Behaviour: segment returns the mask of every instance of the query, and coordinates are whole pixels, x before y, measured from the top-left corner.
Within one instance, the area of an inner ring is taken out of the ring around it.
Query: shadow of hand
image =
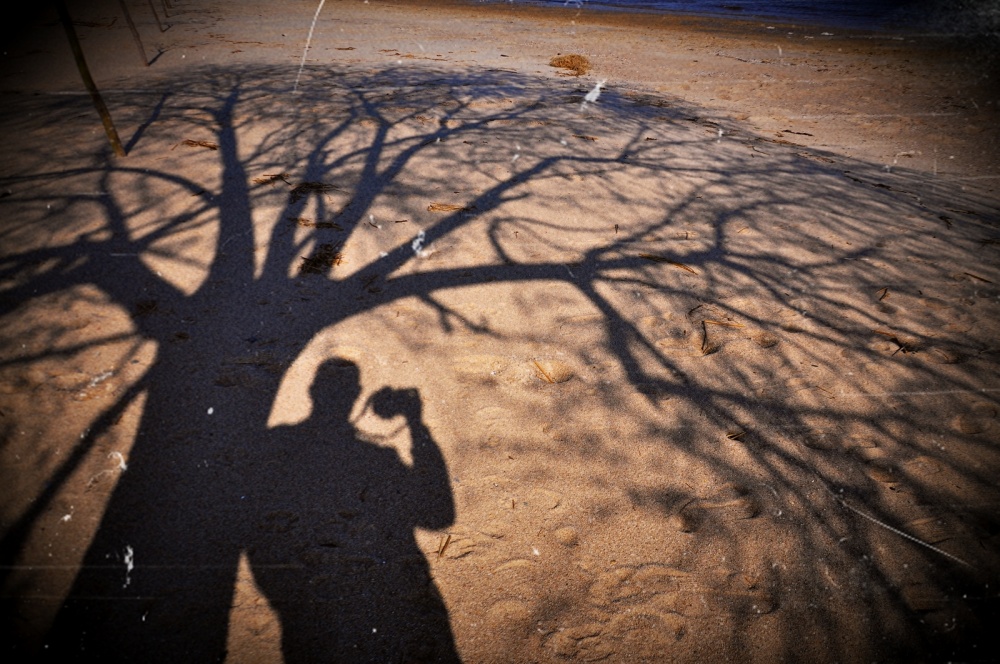
[[[384,419],[390,419],[400,414],[410,422],[419,421],[422,415],[422,402],[418,390],[414,388],[396,389],[386,386],[377,391],[369,399],[375,414]]]

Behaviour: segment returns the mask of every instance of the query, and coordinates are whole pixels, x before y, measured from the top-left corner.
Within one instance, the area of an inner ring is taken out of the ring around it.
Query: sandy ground
[[[0,74],[0,449],[4,649],[17,660],[266,661],[994,661],[1000,563],[1000,419],[1000,249],[995,62],[976,43],[919,35],[900,38],[793,26],[534,10],[516,6],[327,1],[296,89],[297,71],[315,4],[177,0],[161,34],[144,3],[130,3],[152,66],[144,68],[116,1],[70,3],[83,48],[130,155],[113,158],[53,11],[43,10],[6,42]],[[593,70],[578,78],[548,65],[553,55],[585,54]]]

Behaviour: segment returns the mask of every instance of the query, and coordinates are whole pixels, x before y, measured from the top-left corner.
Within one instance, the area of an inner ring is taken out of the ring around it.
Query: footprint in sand
[[[668,383],[654,382],[640,382],[635,385],[635,390],[640,394],[653,400],[664,401],[671,399],[674,395],[676,391],[676,386]]]
[[[920,304],[929,309],[939,311],[950,308],[952,304],[942,299],[934,297],[926,297],[920,299]]]
[[[469,383],[490,383],[495,381],[499,375],[503,373],[507,365],[505,358],[496,355],[474,354],[459,358],[451,365],[459,381]]]
[[[883,302],[879,302],[876,308],[880,313],[893,315],[899,312],[898,308]]]
[[[843,445],[846,450],[850,452],[856,449],[870,449],[878,447],[876,440],[862,436],[848,436],[843,441]]]
[[[722,349],[722,342],[705,335],[701,331],[697,332],[681,326],[673,326],[663,331],[664,335],[655,341],[655,345],[662,351],[674,355],[680,355],[694,357],[701,357],[715,354]]]
[[[962,362],[965,358],[963,354],[956,349],[943,345],[937,345],[926,348],[922,354],[922,357],[935,364],[957,364]]]
[[[537,510],[553,510],[561,506],[563,498],[561,493],[543,488],[536,488],[529,490],[522,504]]]
[[[603,330],[606,319],[605,315],[597,314],[584,314],[567,317],[561,320],[559,324],[560,333],[577,335],[591,331]]]
[[[660,333],[667,329],[673,316],[671,313],[660,315],[654,315],[646,316],[640,319],[639,324],[640,329],[649,331],[655,333]]]
[[[949,601],[947,595],[940,589],[927,583],[915,583],[906,586],[902,589],[901,594],[904,601],[911,610],[919,612],[933,611],[943,608]]]
[[[592,585],[589,592],[591,602],[597,607],[608,608],[616,605],[633,604],[649,600],[656,595],[676,592],[690,586],[693,582],[693,576],[688,572],[660,564],[650,564],[638,568],[630,567],[617,567],[599,575]]]
[[[760,510],[759,502],[746,488],[736,484],[727,484],[709,498],[695,500],[685,506],[676,514],[671,517],[674,527],[682,532],[695,532],[710,521],[721,522],[729,522],[750,519],[756,517]]]
[[[705,583],[706,588],[701,592],[701,596],[708,608],[714,612],[719,612],[762,615],[774,611],[777,607],[777,602],[773,595],[762,587],[758,579],[752,575],[720,569],[711,574]]]
[[[511,635],[525,635],[532,631],[535,622],[534,617],[535,613],[533,605],[527,601],[506,599],[494,603],[486,612],[486,624],[484,628],[484,633],[496,635],[504,634]]]
[[[900,481],[901,475],[898,468],[885,451],[879,448],[856,448],[851,449],[852,454],[862,462],[862,470],[869,478],[881,483],[892,484]]]
[[[775,346],[779,343],[779,338],[769,332],[761,331],[751,335],[750,337],[755,344],[762,348],[771,348]]]
[[[538,566],[536,562],[523,558],[519,558],[507,562],[497,567],[493,571],[493,575],[511,575],[511,577],[504,577],[507,583],[511,583],[510,578],[515,578],[519,582],[525,582]]]
[[[558,543],[565,547],[570,548],[577,546],[579,543],[580,539],[578,531],[572,527],[563,527],[554,531],[553,536]]]
[[[558,630],[546,641],[546,646],[552,649],[557,656],[580,661],[603,661],[617,654],[632,661],[658,661],[669,646],[686,634],[685,620],[680,616],[675,614],[631,613],[614,617],[609,624],[591,623]]]
[[[477,552],[479,548],[479,544],[473,536],[454,534],[452,535],[447,535],[441,540],[436,553],[438,557],[450,559],[454,560],[463,558]]]
[[[606,641],[604,634],[606,627],[599,623],[591,623],[582,625],[560,629],[548,638],[545,645],[554,651],[557,656],[582,661],[600,661],[608,658],[616,652]]]
[[[823,451],[836,451],[842,449],[843,433],[838,429],[814,429],[805,433],[801,439],[802,444],[811,449]]]
[[[984,402],[979,402],[971,405],[969,411],[960,415],[955,419],[954,423],[957,429],[965,434],[976,434],[984,432],[991,427],[993,421],[997,415],[997,407],[992,404]]]
[[[930,476],[938,474],[945,470],[946,466],[938,460],[930,456],[924,455],[920,455],[905,463],[905,469],[907,475],[919,480],[930,480]]]
[[[598,609],[610,613],[638,615],[646,614],[662,618],[679,628],[680,623],[668,617],[678,615],[690,618],[716,617],[720,614],[767,614],[777,609],[777,603],[772,594],[762,587],[756,579],[745,574],[719,570],[704,578],[685,571],[658,564],[649,564],[637,568],[619,567],[599,575],[590,590],[590,602]],[[679,638],[677,630],[666,630]]]
[[[665,350],[689,350],[696,343],[701,343],[695,340],[691,329],[683,326],[675,325],[664,325],[654,329],[659,338],[654,343],[659,347]]]
[[[905,532],[929,544],[936,544],[956,537],[961,534],[957,524],[951,519],[940,516],[932,516],[917,519],[907,522],[904,527]]]
[[[497,99],[491,98],[479,98],[468,102],[466,105],[469,109],[484,108],[511,107],[515,105],[515,100],[511,98],[501,98]]]
[[[684,636],[686,632],[686,621],[682,616],[675,613],[645,612],[638,612],[618,615],[612,619],[607,631],[609,643],[613,649],[633,661],[659,661],[665,651]]]
[[[949,332],[958,333],[964,333],[971,329],[976,323],[976,317],[961,308],[968,301],[955,299],[950,301],[934,297],[920,298],[919,303],[924,307],[923,311],[918,309],[914,311],[917,322],[927,329],[932,333],[942,329]]]
[[[510,424],[512,415],[509,409],[493,406],[489,406],[476,412],[473,419],[475,425],[471,430],[476,432],[483,444],[493,447],[506,441],[512,432]]]

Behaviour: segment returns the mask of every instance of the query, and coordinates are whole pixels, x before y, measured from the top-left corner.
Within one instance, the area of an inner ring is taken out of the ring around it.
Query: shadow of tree
[[[462,655],[476,661],[523,653],[653,659],[683,636],[694,654],[842,659],[973,656],[996,613],[997,524],[996,210],[972,185],[861,164],[752,133],[674,99],[606,89],[597,104],[583,104],[585,89],[503,71],[307,69],[297,96],[289,96],[283,67],[207,68],[114,102],[142,136],[127,162],[67,155],[78,120],[37,130],[83,102],[18,97],[1,117],[17,173],[3,172],[2,336],[5,612],[16,654],[96,652],[109,659],[218,659],[224,656],[241,556],[281,621],[285,657],[305,660],[360,647],[357,659],[455,656],[434,577],[449,608]],[[424,430],[418,398],[382,414],[404,416],[414,443],[366,406],[348,418],[362,388],[350,367],[361,367],[365,386],[390,383],[399,363],[427,400]],[[342,357],[340,386],[303,416],[304,377],[330,357]],[[338,541],[369,485],[412,476],[413,486],[374,501],[345,549]],[[418,440],[427,431],[448,461],[455,504],[441,460],[421,475]],[[478,624],[514,639],[503,644],[462,641]],[[98,522],[73,522],[73,504],[105,504]],[[536,590],[552,574],[566,575],[565,590],[544,598]],[[521,575],[485,595],[483,572]],[[413,538],[413,528],[449,529],[448,543]],[[580,530],[614,546],[605,552],[578,545]],[[550,537],[552,556],[538,554],[537,533]],[[362,645],[366,629],[385,635]]]

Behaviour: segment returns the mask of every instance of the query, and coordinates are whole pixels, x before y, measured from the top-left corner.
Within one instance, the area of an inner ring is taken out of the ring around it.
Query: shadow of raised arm
[[[374,412],[380,417],[387,419],[400,415],[405,418],[411,433],[413,466],[411,472],[414,483],[419,485],[427,499],[416,512],[414,525],[430,529],[441,529],[451,525],[455,518],[454,502],[450,492],[447,471],[441,451],[422,419],[422,403],[418,390],[413,388],[398,390],[384,386],[370,398]]]

